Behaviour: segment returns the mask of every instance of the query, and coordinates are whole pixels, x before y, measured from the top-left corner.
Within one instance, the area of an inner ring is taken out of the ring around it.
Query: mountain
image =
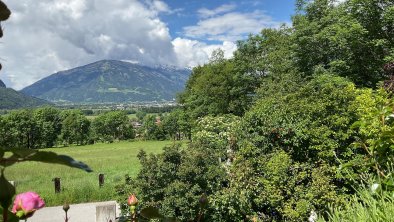
[[[104,60],[65,71],[58,72],[47,77],[23,89],[23,93],[53,102],[92,103],[116,103],[146,101],[154,101],[173,100],[177,92],[182,91],[191,71],[188,69],[181,69],[163,66],[157,67],[149,67],[127,62],[112,60]]]
[[[0,109],[10,109],[25,108],[36,107],[45,105],[49,104],[48,102],[41,99],[35,98],[16,91],[10,88],[6,88],[6,85],[0,79]]]
[[[6,88],[6,86],[2,80],[0,80],[0,88]]]

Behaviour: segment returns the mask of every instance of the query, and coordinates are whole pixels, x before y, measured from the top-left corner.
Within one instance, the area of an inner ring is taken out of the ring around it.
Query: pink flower
[[[19,194],[18,194],[15,199],[12,211],[18,217],[22,219],[25,219],[32,216],[36,210],[37,210],[44,207],[45,203],[37,193],[33,192],[27,192]]]
[[[129,206],[136,206],[138,204],[138,200],[134,194],[133,193],[130,197],[129,195],[128,201],[129,202],[127,202]]]

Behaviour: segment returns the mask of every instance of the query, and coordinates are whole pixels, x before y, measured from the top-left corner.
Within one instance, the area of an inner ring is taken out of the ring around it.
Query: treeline
[[[136,136],[140,139],[158,140],[171,139],[180,139],[189,137],[190,125],[185,115],[173,115],[178,112],[167,115],[162,115],[158,116],[151,114],[146,114],[139,120],[130,120],[126,111],[109,111],[101,114],[92,120],[88,119],[83,111],[79,110],[61,110],[51,107],[43,107],[45,108],[17,110],[12,111],[7,114],[0,117],[0,146],[7,148],[26,148],[30,149],[43,148],[58,146],[80,145],[91,144],[98,142],[109,142],[134,139]]]
[[[330,206],[340,209],[360,191],[370,192],[378,198],[377,192],[388,192],[388,196],[393,196],[394,130],[394,106],[392,90],[393,81],[388,79],[394,75],[394,4],[392,0],[349,0],[341,2],[326,0],[304,1],[299,0],[291,28],[283,26],[277,29],[263,29],[260,34],[252,35],[246,40],[238,42],[238,48],[232,59],[224,59],[223,52],[219,50],[214,52],[208,64],[194,68],[185,90],[178,98],[185,114],[189,116],[192,126],[191,143],[187,149],[176,146],[167,146],[162,154],[148,156],[142,151],[139,156],[142,168],[137,178],[127,178],[125,183],[117,188],[122,200],[129,193],[136,193],[142,206],[158,206],[164,215],[185,221],[192,220],[199,212],[199,199],[202,193],[208,194],[209,203],[204,213],[205,221],[306,221],[329,220],[335,212],[330,211]],[[375,215],[375,221],[384,221],[388,219]],[[384,212],[388,209],[379,208],[377,212]],[[362,221],[371,221],[366,216]]]
[[[145,113],[156,113],[158,114],[163,113],[167,113],[179,108],[178,106],[170,106],[166,105],[168,106],[150,106],[142,107],[134,109],[128,109],[122,110],[128,114],[135,114],[140,112]],[[76,107],[70,108],[72,107],[64,109],[79,109],[86,115],[98,115],[112,110],[109,110],[102,108],[104,107],[93,109],[90,108],[88,109],[81,107],[80,108]],[[5,110],[0,110],[0,114],[5,114],[9,111]],[[115,107],[114,110],[116,110]]]

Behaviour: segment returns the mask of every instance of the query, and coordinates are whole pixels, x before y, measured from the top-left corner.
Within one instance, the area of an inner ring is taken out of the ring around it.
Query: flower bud
[[[45,205],[45,203],[37,193],[33,192],[25,192],[27,193],[22,193],[17,195],[15,199],[12,211],[18,218],[22,219],[26,219],[32,216],[36,210],[43,208]]]
[[[133,194],[129,196],[127,204],[130,206],[137,206],[138,202],[138,200],[134,194]]]
[[[70,208],[70,207],[68,203],[66,203],[63,205],[63,209],[67,214],[67,212]]]

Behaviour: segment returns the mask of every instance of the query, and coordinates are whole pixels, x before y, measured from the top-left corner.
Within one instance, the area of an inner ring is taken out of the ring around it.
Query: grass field
[[[44,149],[49,151],[53,151],[59,154],[63,154],[68,155],[87,164],[93,169],[94,173],[87,173],[81,170],[71,168],[59,165],[30,162],[19,163],[6,169],[5,175],[7,179],[16,181],[17,193],[28,191],[34,191],[40,194],[44,199],[48,206],[62,205],[66,202],[71,203],[77,203],[112,200],[116,198],[114,190],[115,185],[123,182],[125,174],[132,176],[136,176],[140,168],[139,162],[136,156],[141,148],[148,153],[160,153],[163,147],[172,143],[171,141],[135,141],[133,142],[122,142],[107,144],[99,144],[84,146]],[[58,194],[54,194],[54,184],[52,179],[59,176],[61,179],[62,192]],[[98,187],[98,173],[105,173],[105,185],[101,188]]]

